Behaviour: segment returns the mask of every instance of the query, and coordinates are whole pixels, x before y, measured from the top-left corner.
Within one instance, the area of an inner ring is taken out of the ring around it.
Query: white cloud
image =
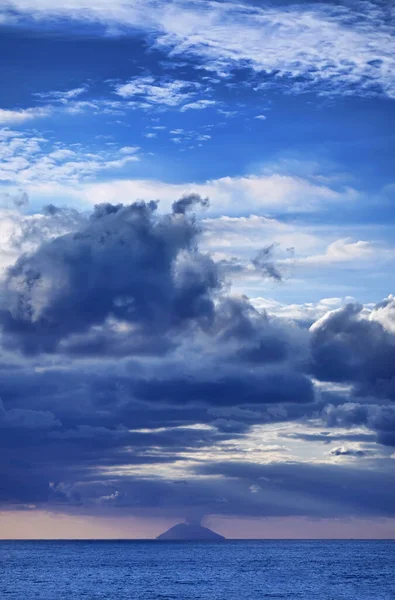
[[[87,87],[81,87],[75,88],[69,90],[61,91],[53,91],[41,93],[34,94],[38,97],[52,101],[59,102],[63,104],[67,104],[70,101],[74,100],[81,95],[87,91]]]
[[[376,321],[380,323],[389,331],[394,334],[395,332],[395,300],[393,295],[389,295],[386,299],[379,303],[372,311],[369,316],[370,320]]]
[[[9,8],[36,19],[61,18],[68,17],[88,22],[97,21],[107,25],[110,32],[120,26],[144,31],[153,44],[165,49],[173,56],[193,57],[221,75],[226,75],[230,67],[248,65],[258,73],[275,74],[277,78],[293,79],[292,92],[298,93],[314,87],[319,93],[366,94],[382,93],[395,98],[395,40],[391,6],[378,0],[355,0],[343,5],[313,2],[258,7],[250,4],[227,2],[202,3],[197,1],[172,0],[114,0],[111,4],[104,0],[69,0],[66,4],[45,0],[9,0],[3,7],[3,19],[11,18]]]
[[[51,111],[50,107],[37,107],[33,108],[29,108],[25,109],[15,110],[0,109],[0,125],[18,125],[32,120],[46,117],[50,115]]]
[[[21,254],[35,251],[43,242],[67,233],[76,229],[81,222],[83,218],[77,211],[71,210],[63,210],[53,213],[41,214],[35,213],[26,215],[14,208],[0,208],[0,277],[2,277],[6,269],[14,263]]]
[[[266,311],[271,315],[282,318],[304,322],[314,322],[324,316],[330,311],[340,308],[349,302],[355,301],[350,297],[340,298],[336,297],[332,298],[324,298],[316,302],[308,302],[300,304],[285,304],[269,298],[259,297],[251,298],[251,302],[259,311]]]
[[[211,139],[211,135],[202,132],[198,130],[197,131],[191,130],[187,130],[180,128],[170,130],[170,139],[173,143],[180,144],[184,143],[188,144],[188,148],[192,148],[196,147],[192,144],[197,143],[200,147],[202,144],[202,142],[206,142]],[[207,129],[203,128],[203,132]]]
[[[391,271],[395,254],[395,249],[380,242],[354,239],[350,237],[339,239],[339,235],[358,235],[358,231],[346,224],[334,226],[330,226],[320,223],[314,225],[298,220],[268,218],[257,214],[238,217],[223,216],[215,218],[204,218],[202,222],[203,228],[202,246],[212,254],[217,262],[221,262],[231,277],[234,291],[245,293],[254,297],[268,294],[268,287],[273,288],[272,293],[279,294],[278,285],[273,282],[263,282],[261,274],[254,267],[252,261],[263,247],[272,247],[270,260],[283,279],[282,292],[290,299],[303,297],[310,292],[315,300],[317,293],[327,296],[342,294],[347,297],[355,292],[359,286],[358,295],[363,294],[367,279],[372,277],[376,268],[385,281],[385,273]],[[376,235],[374,228],[366,227],[362,230],[374,239]],[[303,307],[305,313],[312,311],[309,304]],[[382,309],[382,313],[386,315],[389,309]],[[267,215],[270,211],[265,207],[263,210]],[[301,311],[300,306],[294,310]],[[370,285],[375,286],[374,281]]]
[[[132,155],[137,153],[140,149],[140,147],[138,146],[124,146],[126,147],[122,147],[119,151],[121,154]]]
[[[80,114],[88,110],[91,114],[116,115],[123,115],[125,106],[120,102],[106,100],[90,101],[85,101],[75,100],[76,96],[72,95],[67,101],[64,96],[62,100],[52,97],[51,101],[55,103],[43,106],[31,107],[23,109],[0,109],[0,126],[17,125],[22,125],[33,120],[46,118],[56,113],[63,112],[72,115]],[[71,90],[72,93],[77,92],[77,90]]]
[[[253,214],[248,216],[236,217],[222,216],[218,218],[207,218],[203,220],[203,243],[210,251],[223,253],[234,252],[239,256],[250,257],[264,245],[279,244],[283,249],[294,248],[297,253],[305,255],[317,251],[321,244],[323,235],[314,231],[313,228],[283,222],[276,219]]]
[[[248,65],[258,73],[263,72],[287,79],[298,79],[298,83],[293,82],[292,91],[298,93],[315,86],[320,93],[347,93],[374,94],[381,91],[391,97],[395,97],[395,55],[394,28],[377,2],[356,1],[348,8],[319,3],[296,4],[292,6],[255,8],[250,5],[229,2],[213,3],[203,11],[198,3],[184,3],[181,10],[178,3],[170,3],[164,12],[160,24],[164,33],[156,39],[159,46],[172,48],[173,54],[189,55],[208,61],[209,67],[221,73],[231,67]]]
[[[63,110],[70,115],[78,115],[86,112],[97,115],[124,115],[124,111],[125,107],[123,103],[117,101],[103,100],[88,101],[86,100],[75,100],[61,103],[65,105],[64,106]]]
[[[299,265],[312,266],[317,266],[351,262],[361,265],[363,261],[370,260],[376,260],[379,256],[388,252],[385,248],[379,248],[374,244],[368,241],[355,241],[348,238],[337,240],[331,243],[323,254],[309,256],[302,258],[296,260]]]
[[[139,146],[112,147],[92,153],[89,148],[52,142],[31,132],[22,133],[3,128],[0,132],[0,181],[21,187],[36,198],[47,184],[54,184],[61,192],[62,200],[66,197],[86,203],[130,201],[137,199],[151,200],[157,198],[162,200],[163,209],[169,208],[174,200],[186,193],[195,192],[211,199],[213,213],[232,215],[292,210],[314,211],[329,203],[341,201],[354,200],[356,192],[351,190],[338,191],[311,178],[307,178],[271,173],[241,177],[225,177],[200,183],[192,182],[173,184],[153,180],[131,179],[87,182],[103,171],[109,171],[119,169],[139,160]],[[177,137],[189,142],[207,141],[210,136],[197,132],[170,130],[177,133]]]
[[[192,98],[197,92],[198,84],[192,82],[174,79],[170,80],[156,79],[150,75],[143,77],[137,77],[131,80],[127,83],[116,87],[116,93],[124,99],[134,99],[135,102],[142,107],[160,106],[171,107],[176,107]]]
[[[78,184],[104,170],[114,170],[122,168],[128,164],[139,160],[138,147],[125,147],[120,149],[116,147],[92,154],[89,149],[81,146],[68,147],[64,144],[58,143],[53,143],[30,132],[21,133],[7,129],[0,129],[0,180],[15,186],[22,186],[26,189],[44,185],[50,182],[60,185],[72,186]]]
[[[185,105],[180,108],[181,112],[184,112],[188,110],[200,110],[215,106],[217,102],[213,100],[206,100],[202,99]]]
[[[49,157],[58,161],[64,161],[70,158],[71,158],[75,157],[76,153],[74,151],[67,149],[59,149],[49,154]]]
[[[271,174],[258,176],[254,175],[243,177],[227,177],[211,180],[204,183],[187,183],[173,184],[152,180],[122,180],[89,184],[79,188],[75,193],[83,200],[91,204],[99,202],[119,202],[120,198],[133,200],[138,199],[150,200],[156,198],[162,201],[161,206],[165,209],[169,208],[174,199],[186,193],[195,192],[211,199],[212,211],[230,215],[279,210],[283,211],[294,210],[312,211],[321,208],[323,204],[345,200],[349,197],[354,197],[354,192],[347,191],[341,193],[326,186],[315,184],[306,179],[282,175]]]

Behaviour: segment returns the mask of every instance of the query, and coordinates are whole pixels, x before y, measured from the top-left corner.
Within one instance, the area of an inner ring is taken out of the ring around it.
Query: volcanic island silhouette
[[[185,523],[187,522],[175,525],[160,535],[156,539],[159,541],[224,541],[225,537],[197,523]]]

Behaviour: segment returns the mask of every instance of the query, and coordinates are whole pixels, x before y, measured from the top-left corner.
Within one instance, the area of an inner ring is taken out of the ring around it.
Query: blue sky
[[[210,203],[192,201],[197,217],[190,217],[199,234],[198,247],[222,275],[221,301],[225,289],[230,298],[248,297],[249,306],[292,328],[286,343],[304,346],[307,327],[328,329],[338,312],[362,326],[385,328],[385,336],[393,335],[394,206],[395,76],[393,7],[381,0],[234,2],[229,1],[139,0],[72,0],[59,4],[49,0],[0,0],[0,78],[3,84],[0,105],[0,267],[4,281],[3,304],[20,289],[25,256],[36,257],[43,273],[46,244],[79,231],[95,237],[86,222],[95,205],[159,200],[157,214],[160,220],[184,194],[198,194]],[[69,335],[87,335],[88,320],[84,329],[71,328],[66,337],[49,344],[20,342],[21,329],[15,326],[13,341],[4,342],[7,353],[22,349],[31,369],[61,368],[65,351],[74,373],[87,366],[70,357]],[[340,410],[340,395],[350,402],[391,406],[392,396],[366,389],[344,376],[324,378],[316,365],[306,370],[317,389],[336,396],[330,402]],[[301,440],[318,415],[318,411],[289,418],[284,427],[301,434],[297,448],[290,434],[287,441],[298,460],[329,461],[320,444]],[[384,470],[393,458],[391,443],[373,448],[349,440],[331,460],[355,461],[356,456],[375,457]],[[46,276],[46,286],[31,299],[31,335],[41,335],[32,323],[55,287],[52,266]],[[365,420],[355,418],[355,427],[381,430],[367,408]],[[267,415],[245,434],[257,453],[257,427],[267,427]],[[265,432],[276,462],[280,452],[272,429]],[[160,371],[181,358],[177,353],[159,364]],[[349,312],[348,303],[361,302],[357,318]],[[11,321],[3,316],[4,337],[11,333]],[[197,336],[191,355],[208,342]],[[354,331],[351,325],[335,336],[344,339]],[[204,360],[194,377],[211,370]],[[196,420],[195,426],[212,426],[207,419]],[[102,327],[109,323],[91,321],[88,327]],[[143,360],[131,351],[123,359]],[[107,370],[114,356],[104,358]],[[171,344],[181,343],[178,331]],[[372,341],[372,353],[381,354]]]
[[[242,5],[227,3],[148,3],[145,11],[138,3],[116,2],[111,9],[100,3],[70,2],[67,8],[33,1],[3,3],[1,78],[3,82],[1,125],[16,132],[20,139],[40,139],[37,150],[11,165],[1,176],[3,192],[27,191],[34,210],[50,200],[82,207],[96,202],[95,193],[102,193],[100,200],[114,199],[111,183],[127,182],[128,198],[165,197],[168,184],[183,186],[212,182],[218,187],[225,178],[232,178],[227,187],[232,198],[224,205],[211,193],[211,214],[216,215],[247,216],[253,214],[270,216],[292,225],[296,231],[311,224],[317,236],[317,255],[338,240],[369,243],[376,260],[391,251],[393,176],[393,134],[391,124],[394,119],[391,22],[385,4],[367,3],[361,14],[361,3],[253,3]],[[358,253],[337,265],[335,285],[320,283],[320,291],[305,299],[303,284],[291,293],[301,301],[319,300],[319,296],[355,296],[363,302],[377,301],[388,294],[388,264],[371,278],[371,261],[363,270]],[[252,200],[247,187],[250,178],[262,183]],[[269,291],[277,300],[290,299],[283,287]],[[294,243],[296,260],[306,256],[306,247]],[[302,277],[322,279],[322,265],[312,273],[303,273]],[[156,182],[151,189],[142,191],[138,181]],[[237,178],[245,178],[245,192],[238,194]],[[254,288],[255,295],[265,293],[265,285]],[[25,149],[17,148],[11,160],[21,156]],[[54,150],[67,150],[52,162]],[[270,190],[270,180],[277,189]]]

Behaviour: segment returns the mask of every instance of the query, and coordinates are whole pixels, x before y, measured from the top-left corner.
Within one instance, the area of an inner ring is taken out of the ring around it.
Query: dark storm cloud
[[[189,378],[178,378],[143,381],[136,383],[135,394],[139,399],[151,401],[187,402],[189,401],[200,402],[210,405],[227,405],[285,403],[289,402],[302,403],[308,403],[314,401],[314,393],[311,381],[305,375],[283,370],[282,371],[263,373],[255,376],[247,371],[243,373],[241,369],[235,376],[231,373],[197,379]]]
[[[256,256],[250,260],[247,264],[239,258],[235,256],[221,259],[218,263],[218,265],[223,272],[229,276],[234,275],[254,276],[258,275],[265,279],[271,279],[280,283],[283,279],[283,275],[280,269],[276,266],[274,258],[274,251],[277,245],[274,243],[259,250]]]
[[[371,455],[371,452],[366,450],[362,450],[353,448],[343,447],[338,447],[340,448],[335,448],[331,450],[331,455],[338,457],[349,457],[347,456],[355,457],[359,458],[364,457]]]
[[[88,223],[77,232],[62,236],[44,244],[32,255],[23,255],[9,271],[3,290],[0,318],[5,338],[11,348],[16,343],[27,353],[54,352],[59,342],[70,335],[85,332],[91,327],[103,324],[110,317],[129,323],[141,330],[158,335],[191,322],[210,322],[213,316],[213,292],[221,286],[216,267],[208,256],[200,254],[196,249],[197,228],[194,220],[184,216],[189,204],[164,217],[156,216],[156,202],[126,205],[101,205],[96,208]]]
[[[325,409],[324,418],[329,426],[333,426],[351,428],[357,426],[364,426],[375,432],[377,436],[377,442],[386,446],[395,446],[395,405],[366,404],[356,403],[347,403],[339,406],[329,406]]]
[[[374,395],[395,399],[395,335],[386,329],[381,322],[364,317],[362,313],[363,307],[358,304],[349,304],[328,314],[311,328],[312,372],[316,378],[326,381],[342,382],[353,384],[355,393],[361,395]]]
[[[251,261],[256,270],[266,277],[272,278],[278,281],[282,281],[282,276],[280,272],[274,263],[273,258],[273,252],[276,245],[272,244],[261,249],[253,260]]]
[[[209,198],[203,198],[197,194],[188,194],[173,203],[172,208],[173,214],[180,214],[184,215],[190,210],[199,206],[205,208],[209,207]]]
[[[267,314],[258,312],[246,298],[225,298],[217,308],[215,322],[218,342],[233,348],[235,360],[258,365],[288,360],[300,364],[308,362],[308,336],[306,332],[296,327],[292,327],[289,323],[285,324],[278,320],[270,318]]]
[[[364,433],[346,433],[336,434],[326,431],[327,432],[313,433],[289,432],[282,433],[280,437],[286,439],[290,439],[311,442],[321,442],[325,444],[329,444],[335,441],[360,442],[374,442],[376,438],[374,434]]]

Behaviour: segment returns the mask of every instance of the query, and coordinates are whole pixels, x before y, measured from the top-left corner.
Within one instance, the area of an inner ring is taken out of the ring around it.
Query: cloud
[[[12,110],[0,109],[0,125],[19,125],[29,121],[47,117],[51,114],[51,107],[35,107],[33,108],[20,109]]]
[[[361,403],[355,402],[349,402],[336,406],[328,404],[323,414],[323,418],[329,426],[341,426],[349,428],[357,426],[365,426],[376,433],[376,439],[378,443],[391,447],[395,446],[395,408],[393,405]]]
[[[257,257],[253,258],[252,263],[256,270],[260,272],[265,276],[269,276],[278,281],[281,281],[282,277],[280,272],[274,264],[272,260],[272,256],[274,245],[269,245],[259,250]]]
[[[121,147],[119,151],[121,154],[132,155],[136,154],[140,149],[140,147],[138,146],[123,146],[125,147]]]
[[[53,142],[30,131],[18,132],[4,127],[0,132],[0,180],[13,186],[18,185],[26,189],[33,185],[44,186],[48,183],[54,183],[56,187],[63,183],[74,184],[105,170],[120,169],[133,162],[139,162],[138,147],[126,147],[120,148],[114,147],[93,153],[89,149],[77,144],[70,147],[60,142]]]
[[[329,245],[324,254],[318,255],[314,255],[299,259],[297,259],[297,263],[301,265],[321,266],[341,263],[346,262],[356,262],[360,263],[367,260],[376,260],[379,254],[383,249],[376,248],[375,245],[367,241],[358,241],[354,242],[349,239],[339,239]]]
[[[125,84],[116,85],[116,93],[124,99],[133,99],[137,106],[145,108],[149,108],[153,106],[161,106],[169,108],[177,107],[185,102],[196,94],[199,84],[193,82],[173,79],[156,79],[151,76],[146,76],[142,77],[136,77]]]
[[[213,100],[207,100],[201,99],[203,100],[198,100],[194,102],[183,105],[180,112],[184,112],[190,110],[200,110],[215,106],[217,102]]]
[[[332,456],[341,457],[350,457],[359,458],[369,456],[370,452],[353,447],[346,446],[342,446],[337,448],[332,449],[330,453]]]
[[[197,467],[197,472],[203,475],[220,475],[230,481],[237,479],[239,489],[243,489],[247,485],[257,485],[261,490],[259,496],[253,493],[253,501],[248,501],[244,496],[243,500],[247,502],[246,510],[256,515],[269,514],[307,514],[318,516],[378,515],[387,516],[395,514],[388,494],[381,494],[376,486],[385,485],[391,490],[395,483],[393,475],[379,470],[373,471],[328,465],[296,464],[291,463],[262,465],[239,462],[222,463],[206,464]]]
[[[338,191],[326,186],[302,178],[277,174],[271,175],[251,175],[243,177],[225,177],[206,181],[205,183],[192,183],[173,184],[152,180],[114,180],[110,182],[102,182],[93,184],[76,191],[79,197],[92,205],[99,200],[103,202],[113,202],[120,197],[128,197],[144,199],[157,198],[161,201],[161,206],[169,208],[174,198],[185,193],[197,193],[204,197],[210,197],[212,209],[223,214],[236,215],[250,211],[275,211],[284,210],[288,212],[292,210],[311,211],[317,210],[325,203],[335,202],[355,196],[355,192],[350,190]]]
[[[99,0],[93,3],[86,0],[73,0],[65,6],[55,5],[48,0],[38,3],[34,0],[10,0],[2,14],[5,21],[13,11],[13,19],[26,16],[45,23],[51,19],[74,19],[89,25],[100,23],[104,26],[103,34],[113,31],[134,36],[137,30],[145,34],[151,45],[168,53],[172,58],[181,57],[184,61],[190,59],[221,76],[227,76],[232,69],[249,67],[257,76],[256,88],[274,83],[287,86],[290,92],[296,94],[311,90],[323,95],[385,95],[391,98],[395,95],[394,76],[393,24],[387,17],[387,7],[377,0],[356,0],[350,3],[337,5],[311,2],[300,4],[279,6],[269,5],[263,7],[229,2],[213,3],[203,8],[199,2],[149,1],[135,0],[126,4],[118,0],[109,7]]]
[[[22,191],[11,197],[13,206],[0,208],[0,277],[3,278],[6,269],[14,264],[22,254],[28,254],[37,250],[43,243],[77,229],[84,222],[84,218],[76,209],[56,208],[52,205],[48,205],[41,213],[23,214],[15,208],[15,198],[17,202],[17,208],[22,209],[26,206],[20,202],[27,198]]]
[[[261,311],[265,311],[272,315],[282,318],[296,321],[302,324],[310,326],[329,312],[346,304],[355,300],[351,298],[324,298],[315,303],[311,302],[300,304],[287,304],[279,302],[269,298],[259,297],[251,298],[251,302],[256,309]]]
[[[62,104],[66,104],[70,101],[74,100],[83,94],[87,91],[87,87],[80,87],[74,88],[68,90],[60,91],[41,92],[34,95],[37,97],[54,102],[58,102]]]
[[[173,217],[155,218],[156,203],[137,203],[128,207],[107,205],[98,206],[85,229],[78,233],[66,235],[44,245],[34,254],[22,257],[9,271],[5,286],[6,299],[0,312],[4,333],[14,339],[19,339],[27,352],[39,349],[53,351],[61,338],[103,323],[110,316],[154,332],[158,335],[189,320],[211,319],[213,311],[211,291],[220,285],[214,265],[208,257],[189,251],[198,231],[193,223],[183,217],[188,207],[199,200],[195,197],[189,201],[186,197],[174,206]]]
[[[223,297],[222,281],[215,263],[197,248],[200,226],[189,210],[207,202],[196,195],[175,200],[171,214],[157,214],[156,204],[100,205],[90,217],[49,206],[42,215],[26,216],[13,212],[15,225],[20,231],[20,256],[1,279],[2,347],[11,364],[0,363],[2,444],[12,455],[12,467],[2,466],[5,486],[1,502],[38,502],[54,506],[77,507],[114,494],[102,492],[108,486],[107,475],[89,491],[92,465],[100,481],[100,468],[157,470],[182,460],[182,456],[215,446],[240,434],[251,425],[240,422],[237,433],[228,421],[210,413],[213,407],[272,407],[280,405],[305,407],[315,402],[314,385],[296,366],[301,360],[304,339],[256,312],[246,299]],[[121,489],[114,501],[124,503],[128,493]],[[26,358],[20,363],[20,351]],[[29,447],[29,459],[24,458]]]
[[[311,334],[312,366],[313,373],[320,379],[326,381],[334,381],[348,383],[354,386],[356,395],[365,396],[376,396],[384,398],[395,399],[394,379],[395,375],[395,338],[392,330],[388,330],[380,321],[380,317],[376,321],[376,308],[366,314],[362,306],[356,303],[350,303],[345,306],[331,311],[311,326],[310,330]],[[381,306],[377,308],[380,315]],[[392,304],[394,300],[390,300],[388,304]]]
[[[385,324],[393,317],[391,297],[371,310],[350,304],[330,311],[310,329],[284,316],[256,310],[246,297],[231,296],[226,280],[212,257],[199,247],[203,224],[192,212],[208,202],[196,194],[173,199],[171,212],[159,212],[155,202],[97,206],[90,215],[49,205],[43,213],[24,215],[15,209],[4,209],[2,223],[8,221],[7,247],[12,249],[6,271],[0,279],[2,357],[0,363],[0,445],[7,460],[0,461],[2,506],[34,504],[47,510],[108,514],[138,514],[183,515],[185,510],[230,515],[389,516],[393,510],[386,491],[394,485],[389,464],[370,447],[352,445],[372,435],[384,450],[394,444],[394,418],[392,400],[392,334]],[[307,441],[295,458],[292,448],[304,440],[285,436],[287,448],[279,447],[282,433],[295,434],[298,421],[303,434],[313,436],[323,424],[329,433]],[[314,455],[323,442],[336,442],[332,454]],[[257,259],[257,267],[265,270],[271,251],[264,251]],[[339,299],[326,299],[318,311],[341,305]],[[365,469],[346,457],[363,458]],[[328,379],[337,384],[328,389]]]
[[[186,213],[197,205],[199,205],[206,209],[209,205],[209,201],[208,198],[202,198],[197,194],[190,194],[188,195],[184,195],[180,200],[173,202],[172,208],[173,214],[180,214],[185,215]]]

